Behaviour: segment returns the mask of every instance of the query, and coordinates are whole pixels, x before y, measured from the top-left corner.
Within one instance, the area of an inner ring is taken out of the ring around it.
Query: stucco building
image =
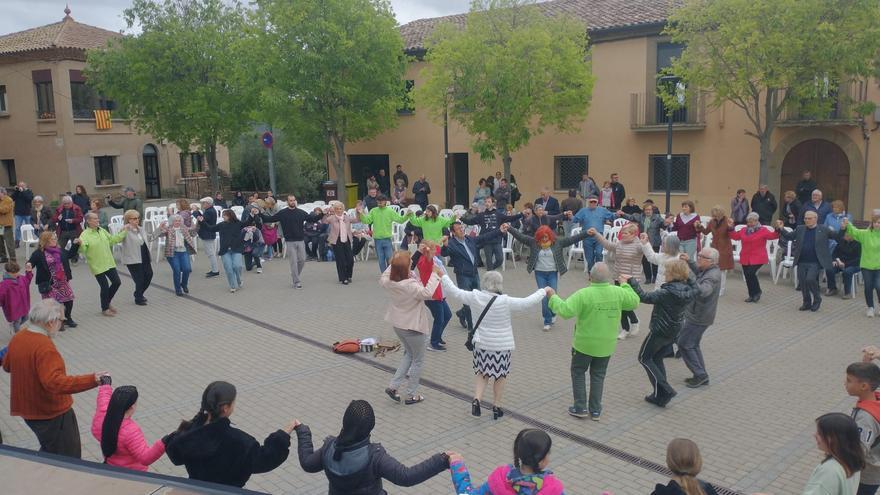
[[[660,35],[669,13],[669,0],[556,0],[538,4],[545,12],[570,14],[585,22],[592,44],[592,65],[596,81],[589,112],[578,133],[564,134],[550,129],[513,155],[512,170],[525,201],[534,199],[543,186],[550,186],[560,198],[585,170],[601,184],[613,172],[619,173],[628,195],[642,201],[650,197],[662,207],[665,193],[666,115],[655,94],[656,76],[682,48]],[[781,201],[781,191],[792,189],[804,169],[810,169],[828,199],[843,199],[853,216],[864,218],[875,208],[880,208],[880,149],[869,152],[871,136],[877,136],[877,117],[868,117],[864,131],[843,98],[830,114],[811,118],[793,113],[785,115],[774,136],[769,164],[769,189]],[[729,103],[712,109],[706,95],[690,97],[685,109],[674,114],[672,210],[685,198],[694,200],[700,212],[706,214],[715,203],[727,207],[740,186],[753,194],[759,182],[759,142],[743,132],[752,128],[743,111]],[[348,145],[349,163],[346,180],[362,182],[365,171],[401,164],[412,180],[424,173],[432,186],[431,202],[468,204],[479,179],[502,169],[501,160],[486,164],[471,150],[469,137],[456,124],[449,122],[449,165],[444,164],[444,128],[417,108],[400,114],[398,127],[372,140]],[[407,79],[418,87],[428,35],[443,21],[464,25],[467,13],[439,18],[418,20],[400,27],[408,54],[417,57],[407,70]],[[857,101],[880,101],[880,88],[874,79],[866,85],[846,85],[838,93]]]
[[[76,22],[66,8],[64,18],[60,22],[0,36],[0,186],[25,180],[37,194],[43,194],[50,201],[81,183],[93,197],[118,193],[125,184],[134,187],[143,198],[157,198],[170,189],[181,189],[181,177],[199,175],[208,168],[202,155],[195,150],[182,153],[176,146],[139,133],[131,123],[113,111],[113,103],[90,89],[83,76],[87,50],[101,48],[121,34]],[[222,148],[217,151],[220,168],[229,171],[228,150]],[[110,127],[96,115],[95,110],[110,110]]]

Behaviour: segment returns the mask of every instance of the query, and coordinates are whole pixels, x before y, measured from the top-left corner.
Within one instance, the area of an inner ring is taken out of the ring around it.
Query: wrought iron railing
[[[706,120],[706,97],[704,92],[698,91],[688,92],[683,106],[669,114],[667,108],[662,99],[658,97],[654,90],[642,93],[631,93],[631,106],[630,124],[632,129],[648,129],[666,126],[671,118],[675,127],[687,126],[696,127],[705,126]]]
[[[855,110],[858,105],[864,102],[864,81],[852,81],[841,85],[834,90],[827,92],[825,105],[822,112],[814,109],[815,105],[791,105],[785,108],[778,118],[779,124],[801,125],[855,123],[858,119]]]

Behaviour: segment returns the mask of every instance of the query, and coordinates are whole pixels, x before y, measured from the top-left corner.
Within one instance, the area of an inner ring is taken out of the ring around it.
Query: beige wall
[[[113,120],[111,130],[96,130],[94,120],[73,120],[69,70],[83,70],[85,64],[77,60],[23,62],[0,66],[0,85],[6,85],[8,114],[0,115],[0,159],[14,159],[18,181],[26,181],[36,193],[54,199],[67,190],[72,191],[77,184],[84,184],[91,195],[120,192],[122,186],[131,185],[142,194],[145,188],[142,153],[145,145],[152,144],[158,151],[160,174],[160,186],[162,190],[176,187],[180,175],[179,148],[173,145],[159,142],[150,135],[139,134],[133,126],[121,120]],[[51,68],[53,84],[56,119],[52,121],[39,121],[36,117],[36,97],[30,71]],[[93,157],[102,155],[116,156],[115,185],[96,186]],[[218,161],[222,169],[229,170],[228,150],[221,147],[218,151]],[[6,182],[5,171],[0,171],[0,183]]]
[[[653,79],[657,37],[643,37],[596,44],[593,48],[593,69],[596,81],[589,113],[578,132],[563,135],[551,128],[513,155],[512,168],[525,201],[533,200],[544,185],[553,187],[553,157],[564,155],[589,155],[589,174],[601,183],[613,172],[619,173],[628,195],[642,200],[649,197],[663,207],[665,194],[648,192],[648,154],[666,154],[666,129],[638,133],[630,128],[630,99],[632,93],[643,93]],[[673,154],[690,154],[690,185],[688,194],[672,195],[672,210],[685,198],[694,200],[699,210],[707,212],[715,204],[727,205],[739,187],[755,192],[759,178],[759,142],[743,132],[752,126],[743,112],[732,104],[707,110],[705,127],[694,130],[675,129],[673,141]],[[400,117],[398,127],[370,141],[347,145],[347,154],[389,154],[392,174],[396,164],[401,163],[411,179],[424,172],[432,186],[431,201],[441,203],[445,200],[442,123],[431,122],[426,112],[417,108],[414,115]],[[851,174],[850,203],[861,204],[864,165],[853,161],[864,158],[864,144],[858,126],[815,126],[805,135],[802,127],[780,128],[774,136],[775,155],[771,159],[771,191],[777,194],[782,158],[790,147],[806,138],[819,136],[850,148]],[[479,177],[485,177],[502,168],[500,158],[491,163],[482,162],[471,150],[468,137],[454,123],[450,128],[450,153],[468,152],[471,195]],[[880,148],[870,153],[865,211],[880,207]],[[421,83],[419,72],[424,65],[420,62],[410,65],[407,77]],[[876,81],[871,81],[868,99],[880,103],[880,93]],[[556,196],[561,199],[565,192],[557,191]],[[852,211],[858,217],[863,211]]]

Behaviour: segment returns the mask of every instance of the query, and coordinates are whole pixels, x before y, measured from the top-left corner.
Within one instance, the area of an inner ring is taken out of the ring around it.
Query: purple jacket
[[[14,278],[6,275],[0,283],[0,303],[7,321],[11,322],[21,318],[27,316],[30,308],[30,291],[29,286],[33,276],[33,272],[27,272]]]

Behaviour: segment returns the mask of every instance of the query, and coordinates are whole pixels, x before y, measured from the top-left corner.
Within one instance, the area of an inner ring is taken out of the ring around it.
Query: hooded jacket
[[[660,288],[647,293],[639,286],[638,282],[631,279],[629,283],[640,298],[640,302],[654,305],[651,316],[650,327],[651,332],[674,340],[677,338],[682,326],[686,310],[695,296],[696,289],[693,281],[683,282],[676,281],[664,283]]]
[[[880,395],[875,391],[875,400],[860,400],[853,409],[851,415],[858,428],[860,440],[866,451],[866,466],[861,472],[860,482],[869,485],[880,485]]]
[[[232,427],[229,418],[222,418],[216,421],[176,434],[166,447],[166,453],[174,465],[185,465],[189,478],[240,487],[244,486],[252,474],[269,472],[281,465],[289,456],[290,435],[281,430],[277,430],[268,436],[262,446],[253,437],[242,431]]]
[[[328,495],[387,495],[382,485],[383,478],[396,485],[405,487],[417,485],[447,469],[448,465],[448,457],[442,453],[436,454],[428,459],[412,467],[404,466],[385,451],[381,444],[371,443],[369,437],[347,448],[339,461],[333,459],[336,448],[336,437],[328,436],[319,450],[314,450],[310,429],[305,425],[298,425],[295,430],[298,438],[298,454],[301,467],[310,474],[324,471],[329,481]]]
[[[462,494],[485,495],[564,495],[563,485],[551,471],[547,470],[533,474],[524,474],[511,465],[500,466],[491,473],[487,482],[479,487],[472,487],[469,473],[462,461],[456,461],[450,467],[455,493]]]

